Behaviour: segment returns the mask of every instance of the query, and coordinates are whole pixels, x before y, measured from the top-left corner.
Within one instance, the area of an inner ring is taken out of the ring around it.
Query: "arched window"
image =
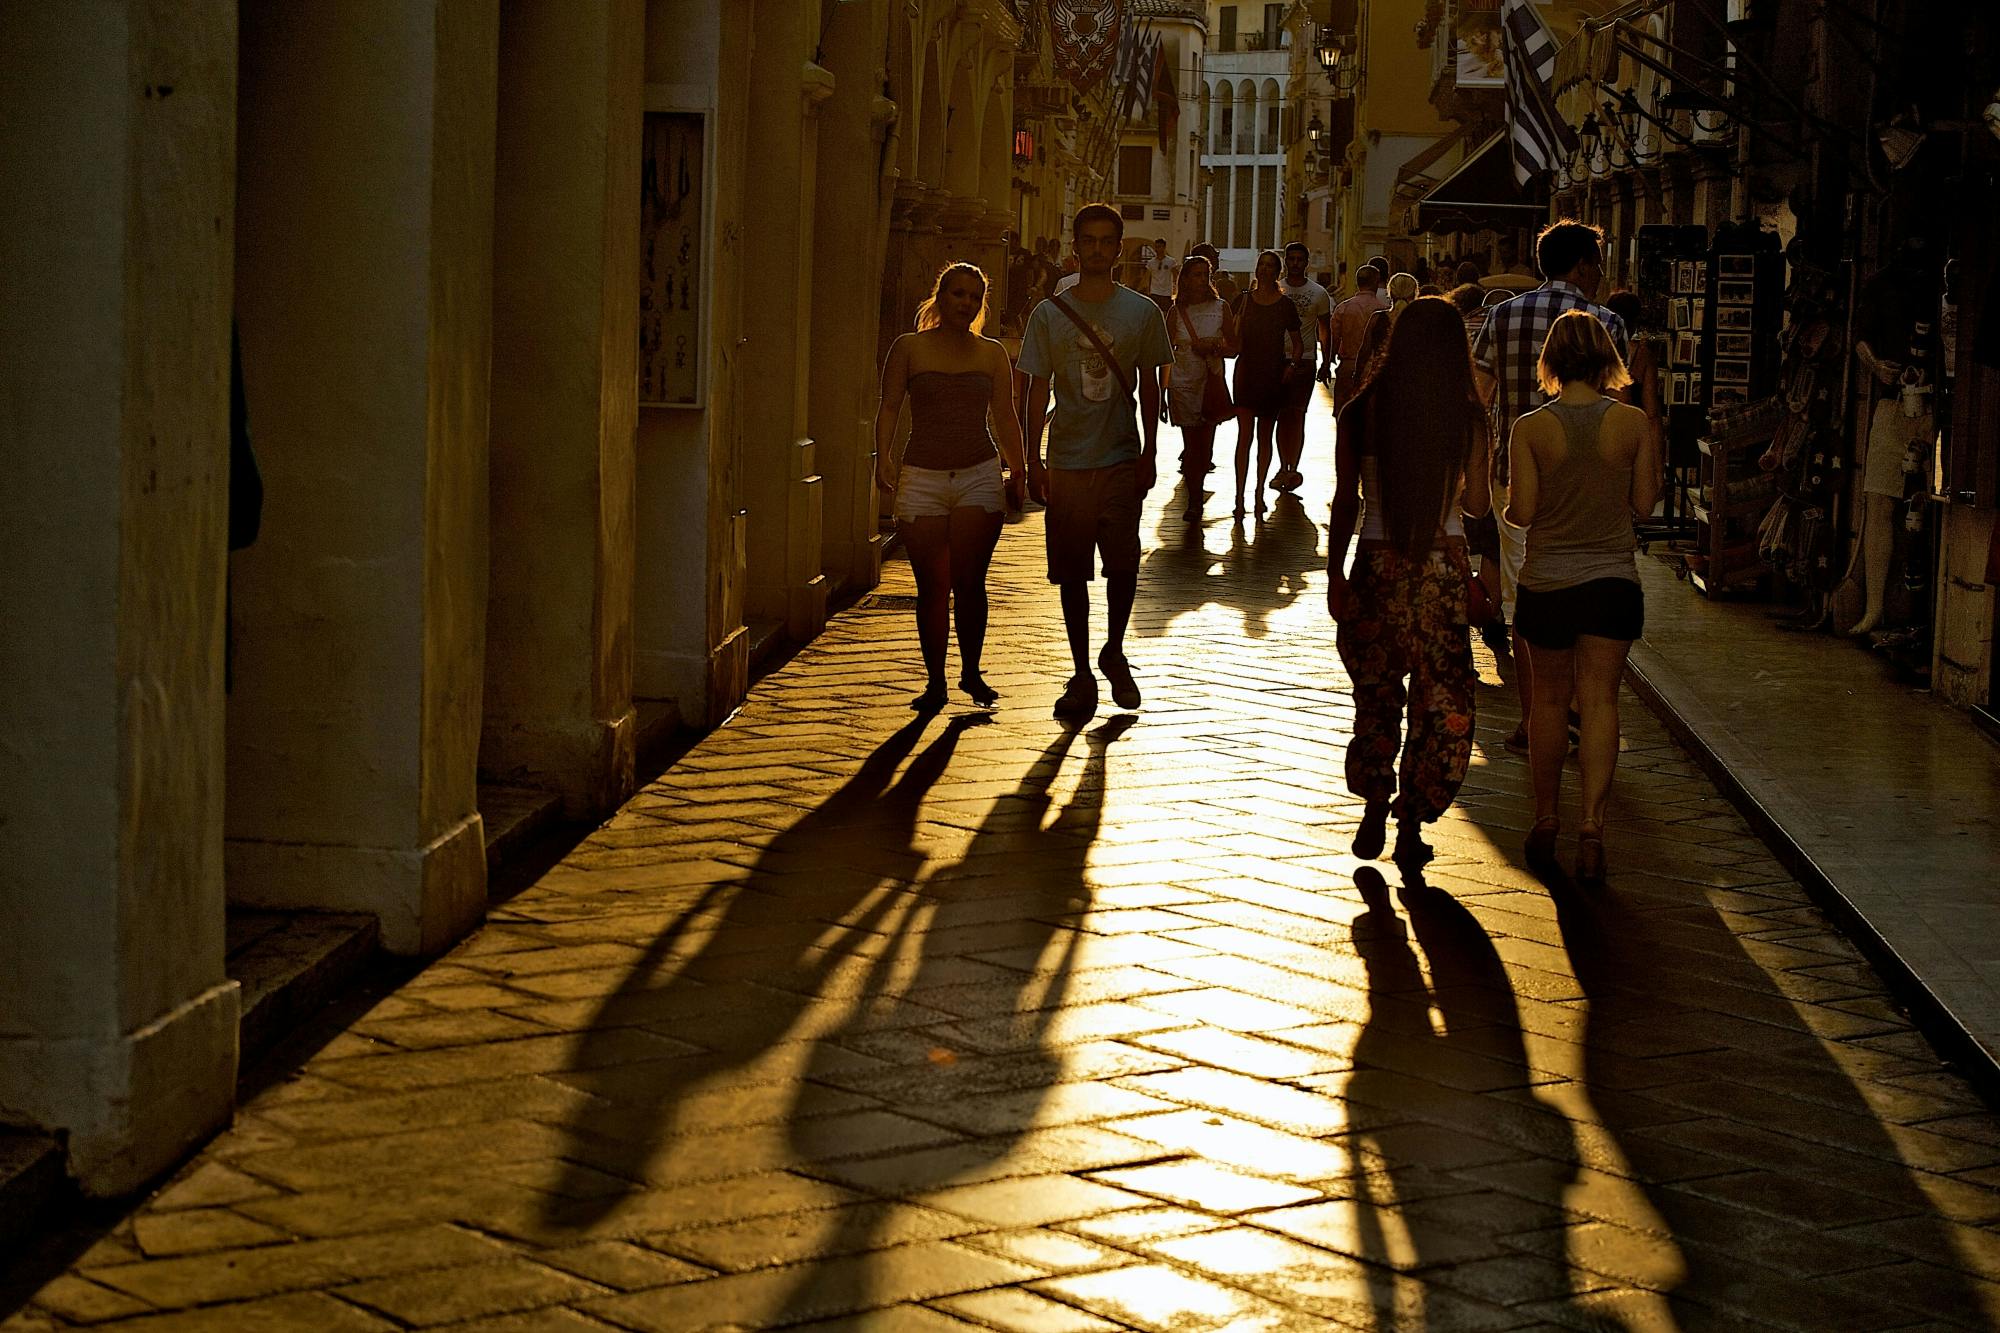
[[[1236,88],[1237,120],[1234,151],[1241,154],[1252,154],[1256,153],[1257,117],[1259,113],[1255,86],[1249,79],[1243,79]]]
[[[1282,96],[1278,83],[1273,79],[1266,79],[1260,92],[1259,107],[1259,151],[1266,154],[1281,152],[1281,121]]]
[[[1218,154],[1226,154],[1233,151],[1232,139],[1234,134],[1234,110],[1231,85],[1224,82],[1215,86],[1213,102],[1215,114],[1212,150]]]

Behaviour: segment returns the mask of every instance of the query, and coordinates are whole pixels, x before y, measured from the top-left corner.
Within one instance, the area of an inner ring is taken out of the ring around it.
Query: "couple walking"
[[[1443,297],[1419,297],[1396,313],[1386,346],[1337,416],[1336,485],[1329,535],[1328,601],[1357,714],[1345,764],[1349,788],[1366,803],[1353,851],[1370,860],[1383,852],[1388,816],[1397,816],[1396,860],[1414,867],[1432,858],[1421,829],[1449,808],[1469,767],[1474,725],[1465,520],[1485,516],[1496,494],[1504,494],[1505,521],[1523,534],[1516,625],[1532,680],[1527,726],[1536,818],[1524,848],[1530,866],[1543,874],[1555,869],[1560,786],[1572,700],[1580,711],[1582,804],[1575,878],[1595,884],[1605,876],[1603,822],[1618,746],[1617,691],[1626,654],[1644,625],[1632,519],[1649,515],[1661,488],[1657,445],[1644,412],[1606,396],[1631,382],[1609,323],[1584,301],[1550,310],[1550,297],[1568,300],[1571,274],[1597,263],[1596,233],[1576,223],[1557,223],[1543,235],[1544,270],[1564,275],[1522,299],[1522,319],[1497,306],[1492,327],[1515,335],[1497,345],[1531,361],[1534,401],[1519,393],[1504,452],[1497,452],[1462,318]],[[1509,368],[1483,339],[1485,378]],[[1350,573],[1346,556],[1357,534],[1360,544]]]
[[[1190,523],[1202,522],[1206,474],[1212,470],[1215,431],[1223,421],[1236,420],[1234,517],[1243,518],[1253,440],[1258,450],[1253,503],[1259,516],[1268,510],[1264,492],[1275,449],[1279,469],[1270,484],[1281,492],[1294,493],[1304,481],[1298,465],[1303,451],[1306,414],[1313,397],[1315,356],[1325,340],[1329,304],[1326,289],[1306,276],[1308,248],[1294,241],[1283,254],[1267,249],[1258,257],[1253,288],[1229,301],[1216,290],[1215,247],[1198,245],[1181,268],[1174,295],[1165,307],[1174,356],[1169,374],[1169,414],[1184,436],[1181,467],[1187,499],[1183,518]],[[1223,358],[1235,358],[1233,396],[1223,377]]]
[[[1013,407],[1011,370],[1003,346],[980,336],[986,285],[982,272],[968,263],[948,266],[918,316],[918,331],[895,340],[885,366],[876,429],[879,483],[894,492],[897,523],[905,532],[918,587],[917,618],[928,683],[910,705],[923,712],[944,705],[947,638],[955,606],[962,671],[960,687],[979,704],[992,704],[999,696],[979,672],[988,612],[985,578],[1001,530],[1004,499],[1001,464],[1044,506],[1048,579],[1057,586],[1074,670],[1054,710],[1057,717],[1081,719],[1096,711],[1099,689],[1090,654],[1090,586],[1100,561],[1106,581],[1107,637],[1096,658],[1119,708],[1136,709],[1143,700],[1122,646],[1136,594],[1142,501],[1154,482],[1161,368],[1173,356],[1160,306],[1112,279],[1123,244],[1123,218],[1108,204],[1088,204],[1075,215],[1071,230],[1080,276],[1076,285],[1039,303],[1029,316],[1017,366],[1029,377],[1025,441]],[[892,452],[897,417],[905,396],[910,399],[912,430],[899,468]],[[1048,421],[1047,462],[1041,444]],[[1057,409],[1048,417],[1052,385]]]

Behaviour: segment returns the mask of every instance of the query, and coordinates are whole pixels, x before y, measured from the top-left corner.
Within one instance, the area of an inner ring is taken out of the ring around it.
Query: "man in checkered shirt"
[[[1502,515],[1507,497],[1508,453],[1514,421],[1548,401],[1538,386],[1538,362],[1550,327],[1559,316],[1572,310],[1588,310],[1606,326],[1621,357],[1630,360],[1629,340],[1620,316],[1593,301],[1602,280],[1602,231],[1594,225],[1562,219],[1543,229],[1536,239],[1536,260],[1546,282],[1540,287],[1491,308],[1471,347],[1481,391],[1491,405],[1494,419],[1493,502],[1499,533],[1502,611],[1509,626],[1513,622],[1517,580],[1526,555],[1526,529],[1509,524]],[[1530,698],[1526,655],[1515,635],[1514,661],[1524,723],[1507,742],[1509,748],[1526,752],[1525,724]]]

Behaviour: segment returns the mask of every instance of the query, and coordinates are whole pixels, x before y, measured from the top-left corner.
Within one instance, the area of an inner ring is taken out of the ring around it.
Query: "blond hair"
[[[1538,363],[1538,382],[1543,392],[1551,396],[1559,394],[1564,384],[1581,381],[1602,392],[1625,388],[1633,380],[1607,329],[1593,313],[1573,309],[1554,320],[1543,346]]]
[[[934,285],[932,294],[921,303],[915,314],[914,327],[919,332],[941,327],[942,319],[938,312],[938,303],[948,282],[956,276],[963,274],[970,275],[978,282],[981,295],[981,305],[970,325],[970,332],[976,335],[982,333],[987,313],[986,296],[989,288],[986,276],[978,266],[966,261],[959,261],[947,265],[941,270]]]

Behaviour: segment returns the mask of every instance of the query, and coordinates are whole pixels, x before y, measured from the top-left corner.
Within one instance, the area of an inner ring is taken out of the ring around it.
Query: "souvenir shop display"
[[[1759,556],[1798,597],[1797,626],[1810,629],[1824,623],[1837,573],[1835,549],[1839,526],[1836,520],[1845,490],[1846,471],[1840,434],[1840,393],[1846,313],[1833,272],[1806,262],[1803,244],[1793,242],[1791,280],[1785,295],[1786,325],[1778,343],[1782,359],[1779,377],[1782,418],[1757,465],[1773,479],[1777,492],[1759,527]]]
[[[1868,283],[1861,296],[1853,354],[1858,379],[1874,399],[1857,465],[1859,542],[1833,609],[1835,631],[1858,637],[1893,633],[1893,639],[1874,646],[1899,649],[1915,646],[1927,628],[1931,612],[1927,590],[1932,559],[1930,509],[1936,462],[1935,376],[1939,279],[1925,238],[1914,234]]]
[[[1706,427],[1706,396],[1699,363],[1701,324],[1706,315],[1705,289],[1708,281],[1709,234],[1705,227],[1652,224],[1639,228],[1635,241],[1635,291],[1642,303],[1642,335],[1654,339],[1664,411],[1664,461],[1667,473],[1663,521],[1648,535],[1684,538],[1694,534],[1687,520],[1699,457],[1697,443]]]
[[[1783,316],[1782,292],[1784,264],[1775,234],[1752,225],[1720,227],[1704,262],[1684,265],[1687,294],[1673,299],[1687,302],[1684,334],[1677,332],[1671,399],[1704,404],[1690,511],[1695,521],[1694,548],[1686,558],[1690,580],[1707,596],[1763,581],[1769,568],[1759,555],[1763,524],[1778,493],[1778,482],[1760,464],[1787,417],[1778,394],[1778,335]],[[1673,309],[1669,326],[1683,313]]]

